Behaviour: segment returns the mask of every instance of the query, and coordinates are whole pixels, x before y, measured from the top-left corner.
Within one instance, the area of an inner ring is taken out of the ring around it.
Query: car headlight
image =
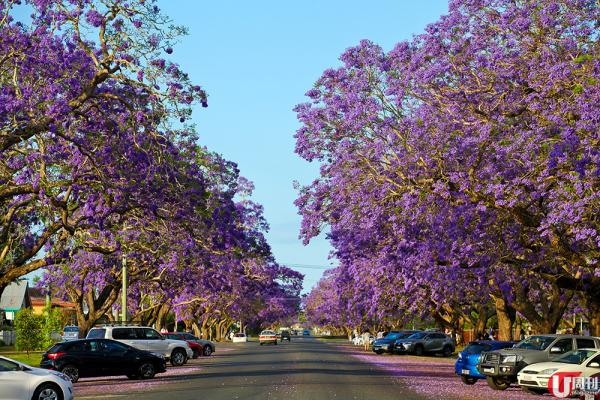
[[[514,355],[507,355],[502,358],[502,362],[505,363],[517,363],[519,360],[520,362],[520,356]]]
[[[462,353],[459,352],[458,354],[458,358],[461,359],[462,359]]]
[[[414,343],[412,342],[405,342],[402,344],[407,345],[411,345]]]
[[[66,375],[58,371],[50,371],[52,374],[56,376],[65,381],[70,382],[71,382],[71,379]]]
[[[557,368],[549,368],[544,370],[543,370],[538,373],[540,375],[551,375],[559,369]]]
[[[154,354],[153,355],[162,359],[165,359],[165,356],[164,355],[160,353],[153,352],[150,354]]]

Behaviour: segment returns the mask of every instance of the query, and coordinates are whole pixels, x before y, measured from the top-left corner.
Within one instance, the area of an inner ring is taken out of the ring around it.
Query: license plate
[[[466,369],[462,369],[462,371],[461,371],[463,375],[470,375],[470,370]]]
[[[489,373],[493,373],[495,372],[495,368],[491,367],[487,367],[489,368],[483,368],[483,372]]]

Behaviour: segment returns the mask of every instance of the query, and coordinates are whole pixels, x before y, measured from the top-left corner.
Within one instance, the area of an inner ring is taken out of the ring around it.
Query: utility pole
[[[127,260],[125,256],[123,256],[122,263],[122,297],[121,302],[122,302],[121,306],[122,310],[121,315],[121,322],[124,323],[127,321],[127,286],[128,282],[127,273]]]

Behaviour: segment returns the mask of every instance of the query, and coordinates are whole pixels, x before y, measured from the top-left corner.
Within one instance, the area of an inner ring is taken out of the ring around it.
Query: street
[[[334,398],[347,399],[421,399],[417,395],[402,386],[388,373],[353,357],[337,348],[335,343],[326,343],[311,337],[293,337],[291,343],[285,342],[275,345],[260,346],[256,341],[217,348],[216,355],[191,361],[182,368],[169,368],[166,374],[160,374],[152,381],[131,381],[124,377],[84,379],[74,386],[77,400],[114,398],[143,399],[174,399],[181,400],[202,398],[214,400],[225,399],[291,399],[329,400]]]

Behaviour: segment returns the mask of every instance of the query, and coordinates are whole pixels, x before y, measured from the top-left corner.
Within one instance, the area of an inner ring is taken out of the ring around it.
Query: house
[[[17,312],[23,308],[31,307],[31,299],[29,295],[29,285],[27,280],[20,280],[10,284],[5,288],[0,297],[0,325],[4,325],[4,321],[7,321],[11,326],[14,322],[16,312]]]
[[[34,287],[29,289],[29,293],[34,314],[41,315],[49,303],[53,309],[57,308],[61,310],[71,324],[76,320],[76,305],[75,303],[48,296],[42,288]]]

